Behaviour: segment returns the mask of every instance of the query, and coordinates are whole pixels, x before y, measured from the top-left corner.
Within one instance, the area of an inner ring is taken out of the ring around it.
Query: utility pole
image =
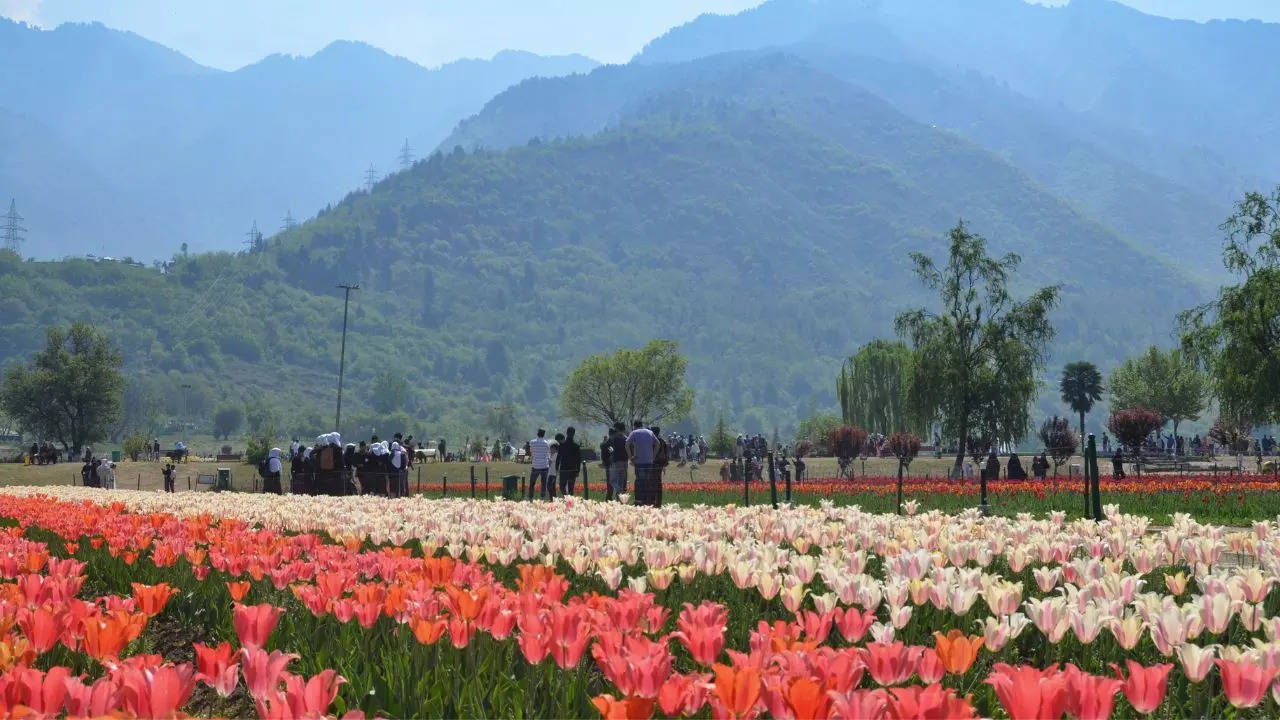
[[[410,167],[415,159],[407,137],[400,151],[398,157],[402,169],[406,169]]]
[[[185,445],[187,425],[188,423],[190,410],[189,407],[189,391],[192,387],[192,384],[185,383],[181,385],[183,390],[184,406],[184,415],[188,416],[187,420],[184,420],[182,426],[182,439]]]
[[[378,174],[375,167],[372,163],[365,172],[365,182],[366,190],[371,190],[378,180]]]
[[[20,224],[25,219],[16,211],[16,201],[11,199],[10,208],[4,217],[3,236],[4,248],[20,255],[22,243],[25,239],[23,235],[27,229]]]
[[[289,231],[295,229],[298,224],[295,218],[293,217],[290,209],[286,211],[286,215],[282,221],[282,231]]]
[[[345,359],[345,344],[347,325],[350,291],[360,289],[359,284],[338,284],[338,288],[344,289],[344,305],[343,324],[340,357],[340,366],[338,382],[337,403],[334,431],[339,431],[341,412],[342,393]]]

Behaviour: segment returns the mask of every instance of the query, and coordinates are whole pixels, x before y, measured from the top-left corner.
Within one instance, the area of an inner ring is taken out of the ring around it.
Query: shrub
[[[1107,426],[1120,442],[1127,447],[1135,455],[1140,455],[1143,442],[1153,432],[1161,428],[1165,423],[1165,418],[1160,414],[1144,407],[1136,407],[1131,409],[1115,411],[1111,415]]]
[[[129,457],[131,461],[137,461],[140,455],[146,452],[148,444],[146,436],[141,434],[136,433],[129,436],[124,439],[122,448],[125,456]]]
[[[1070,421],[1066,418],[1060,418],[1056,415],[1051,418],[1046,419],[1039,429],[1039,436],[1045,448],[1053,463],[1055,476],[1057,475],[1061,464],[1065,463],[1077,451],[1079,444],[1077,436],[1070,426]]]
[[[828,444],[831,452],[839,458],[853,458],[859,456],[866,446],[868,434],[861,427],[844,425],[832,429],[828,435]]]

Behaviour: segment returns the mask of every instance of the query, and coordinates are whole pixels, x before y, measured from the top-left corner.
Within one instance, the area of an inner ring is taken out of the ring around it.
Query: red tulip
[[[886,686],[896,685],[904,682],[915,674],[923,648],[905,646],[901,641],[888,644],[872,642],[866,645],[862,652],[862,658],[872,679],[879,685]]]
[[[238,684],[239,670],[239,662],[232,662],[234,651],[230,643],[224,642],[216,647],[209,647],[199,643],[193,643],[197,666],[196,680],[207,684],[215,689],[220,696],[228,697]]]
[[[1077,720],[1105,720],[1110,717],[1114,704],[1115,695],[1123,685],[1122,681],[1108,677],[1091,675],[1080,670],[1073,664],[1068,664],[1063,674],[1067,681],[1067,713]]]
[[[286,654],[277,650],[269,654],[260,648],[242,650],[243,665],[242,670],[246,686],[252,698],[260,700],[278,692],[282,674],[289,663],[299,656],[295,654]]]
[[[888,717],[892,720],[960,720],[977,717],[975,710],[966,699],[957,697],[954,691],[937,684],[931,684],[928,688],[913,686],[894,688],[889,691],[888,706]]]
[[[1129,676],[1126,680],[1116,664],[1111,665],[1118,678],[1124,682],[1123,689],[1125,696],[1134,709],[1143,714],[1151,714],[1160,706],[1167,692],[1167,676],[1173,664],[1161,664],[1145,667],[1133,660],[1126,660]]]
[[[714,602],[705,601],[696,608],[687,602],[677,620],[678,631],[674,635],[689,652],[698,664],[709,667],[717,661],[723,649],[728,618],[728,611],[724,606]]]
[[[263,648],[283,611],[279,608],[266,603],[253,606],[246,606],[235,602],[233,613],[233,624],[242,647],[249,649]]]
[[[120,701],[124,710],[138,717],[172,717],[188,700],[195,686],[195,681],[191,665],[187,663],[178,666],[164,665],[144,671],[134,668],[123,669],[120,674]]]
[[[1068,692],[1066,680],[1056,666],[1043,670],[1028,666],[1014,667],[1004,663],[998,663],[993,666],[993,671],[984,681],[993,687],[1002,707],[1013,720],[1040,720],[1060,718],[1066,709]]]

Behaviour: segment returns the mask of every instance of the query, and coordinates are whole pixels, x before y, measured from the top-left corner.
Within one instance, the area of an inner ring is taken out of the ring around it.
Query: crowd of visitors
[[[397,432],[391,440],[381,440],[375,433],[370,440],[343,444],[340,433],[334,432],[318,436],[312,445],[303,445],[296,438],[291,442],[287,456],[280,448],[272,448],[259,466],[265,492],[282,493],[283,462],[288,461],[291,492],[301,494],[347,495],[352,494],[374,494],[392,497],[403,497],[409,495],[408,474],[414,463],[416,446],[412,434],[406,437]]]

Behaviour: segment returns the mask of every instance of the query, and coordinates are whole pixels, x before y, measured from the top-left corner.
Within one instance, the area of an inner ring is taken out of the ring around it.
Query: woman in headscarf
[[[278,448],[272,448],[268,456],[267,471],[263,484],[263,491],[269,493],[282,494],[281,479],[282,464],[281,461],[281,450]]]
[[[391,476],[389,484],[392,488],[390,495],[397,497],[407,496],[407,465],[404,451],[399,442],[393,442],[390,447],[390,454]]]

